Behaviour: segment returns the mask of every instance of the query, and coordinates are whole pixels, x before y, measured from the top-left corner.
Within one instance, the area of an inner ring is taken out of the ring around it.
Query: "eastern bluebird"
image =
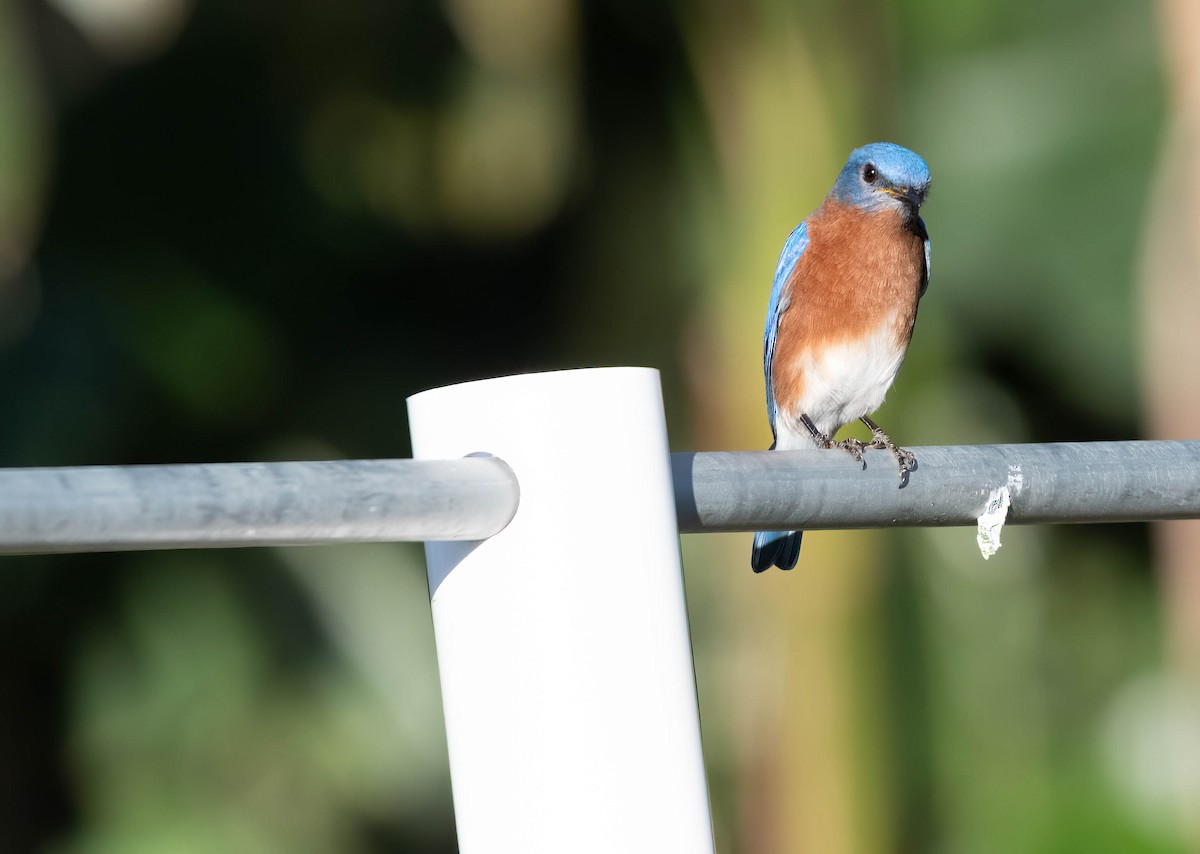
[[[873,143],[854,150],[823,203],[788,236],[776,268],[765,326],[764,363],[767,408],[774,439],[771,449],[841,448],[863,463],[863,448],[887,448],[898,462],[902,482],[917,463],[912,453],[899,447],[868,416],[882,403],[902,364],[914,327],[919,300],[927,288],[930,265],[930,240],[918,211],[929,190],[930,176],[926,162],[914,152],[892,143]],[[797,562],[803,532],[772,531],[755,534],[751,564],[756,573],[775,565],[789,571]],[[874,436],[868,445],[852,438],[836,442],[832,437],[844,424],[860,419]]]

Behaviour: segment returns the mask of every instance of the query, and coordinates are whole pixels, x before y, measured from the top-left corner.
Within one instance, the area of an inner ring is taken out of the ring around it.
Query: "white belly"
[[[894,322],[888,320],[870,337],[829,347],[805,355],[803,364],[804,390],[796,410],[780,412],[777,447],[781,449],[798,449],[815,447],[811,435],[799,420],[801,414],[807,414],[819,430],[831,437],[844,425],[873,412],[881,405],[903,362],[906,348],[897,339]]]

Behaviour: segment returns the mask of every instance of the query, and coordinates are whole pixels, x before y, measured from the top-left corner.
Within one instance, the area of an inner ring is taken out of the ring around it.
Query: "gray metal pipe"
[[[439,461],[388,460],[111,467],[0,469],[0,554],[387,541],[480,540],[501,531],[515,515],[520,495],[515,475],[500,459],[484,457]],[[884,451],[868,451],[865,469],[838,451],[673,453],[671,457],[680,533],[731,531],[973,525],[994,490],[1007,486],[1011,503],[1008,524],[1129,521],[1200,518],[1200,441],[1131,442],[966,446],[914,448],[919,464],[902,489],[892,457]]]
[[[516,513],[519,493],[515,476],[506,464],[495,458],[473,457],[450,461],[388,460],[104,467],[0,469],[0,553],[38,553],[356,542],[484,539],[502,530]]]
[[[913,448],[919,464],[901,489],[896,464],[886,451],[867,451],[865,469],[842,451],[675,453],[672,461],[680,532],[829,529],[974,525],[993,491],[1007,486],[1011,501],[1008,524],[1107,522],[1200,518],[1200,441],[1116,442],[961,446]]]

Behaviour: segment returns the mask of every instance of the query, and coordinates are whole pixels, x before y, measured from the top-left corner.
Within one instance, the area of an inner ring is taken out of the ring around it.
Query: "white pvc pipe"
[[[460,850],[466,854],[557,852],[712,852],[714,848],[703,761],[668,448],[658,373],[648,368],[609,368],[506,377],[431,390],[408,399],[415,459],[452,459],[475,453],[495,454],[514,470],[520,487],[520,505],[509,527],[485,542],[427,543],[426,550]]]

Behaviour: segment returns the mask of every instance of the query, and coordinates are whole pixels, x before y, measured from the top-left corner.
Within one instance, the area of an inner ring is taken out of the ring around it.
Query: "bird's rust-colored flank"
[[[773,372],[776,398],[781,401],[800,401],[804,392],[804,366],[811,363],[811,356],[829,346],[858,341],[877,333],[881,318],[894,318],[894,331],[900,347],[905,346],[913,331],[925,261],[923,235],[897,211],[885,210],[874,214],[827,199],[807,220],[809,243],[784,287],[789,306],[780,319]]]

